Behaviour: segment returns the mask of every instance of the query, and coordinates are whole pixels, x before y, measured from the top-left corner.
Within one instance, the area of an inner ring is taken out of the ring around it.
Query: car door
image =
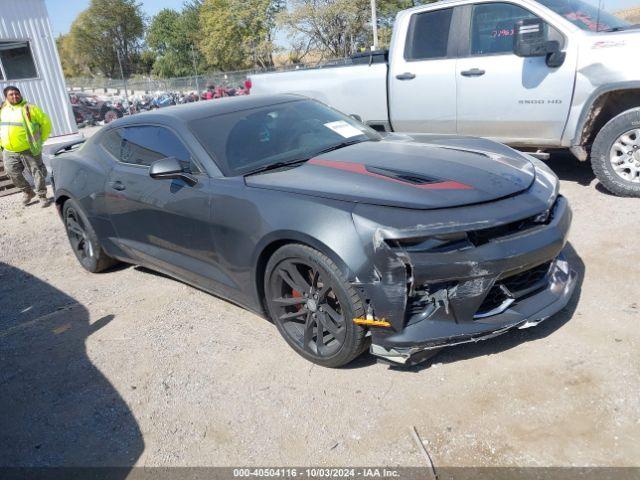
[[[408,22],[404,22],[396,34],[400,38],[405,39],[404,48],[396,48],[391,50],[389,73],[389,115],[394,131],[434,133],[456,133],[456,113],[455,50],[453,30],[454,7],[414,13]]]
[[[204,288],[216,290],[216,283],[225,277],[216,266],[216,257],[212,248],[210,219],[211,213],[210,179],[177,134],[166,126],[156,125],[137,125],[114,129],[103,136],[101,145],[115,161],[106,185],[108,212],[117,233],[117,243],[130,257],[160,270],[168,272]],[[198,183],[191,185],[180,179],[154,179],[149,176],[149,167],[154,161],[168,157],[176,158]]]
[[[520,58],[513,53],[513,36],[516,22],[525,19],[536,18],[536,14],[518,5],[506,2],[488,2],[466,6],[469,21],[468,38],[457,62],[456,72],[457,96],[457,133],[465,135],[482,136],[513,144],[556,144],[560,141],[567,117],[571,101],[575,74],[576,54],[560,31],[546,23],[545,28],[549,39],[556,40],[567,53],[564,63],[555,69],[548,66],[545,57]]]

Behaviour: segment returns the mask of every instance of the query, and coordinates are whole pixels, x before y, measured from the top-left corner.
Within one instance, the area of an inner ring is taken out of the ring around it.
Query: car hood
[[[416,141],[407,136],[401,139],[362,142],[320,155],[299,166],[250,175],[245,178],[246,184],[251,187],[277,190],[353,202],[418,209],[431,209],[460,206],[491,201],[516,194],[527,189],[535,179],[535,170],[532,163],[514,151],[512,155],[456,146],[445,146]]]

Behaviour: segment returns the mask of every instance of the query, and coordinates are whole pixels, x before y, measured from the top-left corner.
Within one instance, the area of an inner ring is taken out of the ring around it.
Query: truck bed
[[[314,98],[347,114],[355,114],[360,116],[363,122],[367,123],[386,124],[388,120],[387,99],[387,63],[373,63],[371,64],[349,65],[258,74],[250,77],[252,84],[251,94],[262,94],[295,93]],[[363,98],[368,100],[363,103]]]

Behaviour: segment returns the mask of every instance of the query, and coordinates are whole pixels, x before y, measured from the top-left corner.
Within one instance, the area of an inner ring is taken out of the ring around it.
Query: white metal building
[[[65,82],[52,30],[44,0],[0,0],[0,92],[8,85],[15,85],[20,89],[24,98],[40,107],[52,118],[52,138],[49,143],[57,143],[70,138],[54,138],[70,135],[77,135],[78,129],[76,125],[66,89]]]

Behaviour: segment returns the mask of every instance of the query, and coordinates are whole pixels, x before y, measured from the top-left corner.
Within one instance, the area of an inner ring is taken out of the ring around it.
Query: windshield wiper
[[[278,162],[250,171],[242,175],[247,176],[284,167],[291,166],[303,163],[316,156],[343,148],[350,145],[363,142],[368,140],[353,140],[349,141],[340,142],[340,143],[323,149],[305,157],[296,160],[285,162]]]
[[[343,148],[354,144],[361,143],[370,139],[365,140],[359,140],[343,141],[338,144],[334,145],[313,153],[312,155],[308,157],[309,159],[319,155],[323,154]]]
[[[303,163],[309,160],[305,158],[287,162],[278,162],[271,164],[265,166],[251,171],[242,175],[247,176],[267,171],[284,167],[291,166]]]

